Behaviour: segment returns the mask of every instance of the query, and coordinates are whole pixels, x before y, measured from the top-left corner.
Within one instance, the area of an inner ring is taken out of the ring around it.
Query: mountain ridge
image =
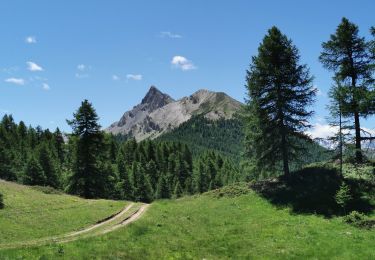
[[[205,89],[201,89],[188,96],[175,100],[168,95],[158,90],[155,86],[151,86],[142,101],[132,109],[124,113],[120,120],[111,124],[105,131],[114,134],[120,134],[134,137],[139,141],[148,138],[153,139],[177,127],[182,123],[188,121],[192,116],[199,115],[204,115],[204,117],[211,120],[223,119],[231,119],[236,112],[241,108],[242,103],[234,99],[223,92],[215,92]]]

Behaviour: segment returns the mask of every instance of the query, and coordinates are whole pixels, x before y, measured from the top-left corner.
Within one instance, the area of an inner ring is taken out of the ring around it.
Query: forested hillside
[[[168,141],[178,141],[187,144],[192,151],[194,157],[199,155],[208,149],[211,149],[231,159],[236,162],[240,162],[243,154],[243,144],[244,140],[243,125],[240,119],[236,118],[227,120],[223,119],[215,120],[216,121],[207,119],[202,116],[196,116],[182,124],[177,128],[159,137],[157,140]],[[301,145],[306,149],[299,154],[299,159],[292,163],[292,169],[297,169],[306,164],[327,160],[331,158],[332,154],[329,150],[321,146],[317,143],[313,141],[300,140]]]
[[[122,141],[109,134],[102,132],[97,122],[97,115],[90,103],[85,100],[74,115],[74,119],[68,122],[73,126],[73,133],[65,137],[57,128],[53,133],[40,127],[26,127],[22,121],[16,124],[12,116],[5,115],[0,123],[0,179],[32,185],[48,186],[87,198],[102,198],[123,199],[147,202],[161,198],[179,197],[185,194],[199,193],[238,181],[241,177],[237,167],[224,156],[216,152],[206,150],[193,158],[192,154],[188,145],[177,141],[153,141],[149,140],[138,142],[133,139]]]
[[[159,137],[157,140],[166,141],[166,140],[173,141],[179,141],[188,145],[192,151],[193,155],[198,155],[209,149],[216,151],[237,161],[239,161],[241,156],[242,144],[243,139],[242,124],[240,120],[236,119],[226,119],[210,120],[202,116],[195,116],[186,122],[182,123],[179,127]]]

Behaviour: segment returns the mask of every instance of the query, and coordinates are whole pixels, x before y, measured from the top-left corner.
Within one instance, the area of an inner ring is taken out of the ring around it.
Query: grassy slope
[[[0,239],[0,248],[1,244],[24,241],[32,239],[40,238],[62,234],[88,226],[121,210],[126,204],[120,201],[96,200],[85,200],[74,196],[53,194],[46,194],[33,188],[9,182],[0,181],[0,191],[4,196],[5,208],[0,211],[0,228],[1,232]]]
[[[340,218],[328,219],[312,215],[292,215],[288,209],[278,209],[254,193],[250,193],[233,198],[227,197],[218,198],[211,195],[192,197],[171,201],[159,201],[153,204],[141,219],[125,228],[100,237],[85,239],[62,245],[53,244],[37,248],[0,251],[0,258],[24,257],[34,259],[43,256],[47,259],[55,259],[60,256],[68,259],[85,258],[83,259],[100,258],[153,259],[213,259],[238,258],[299,259],[303,258],[352,259],[375,259],[375,252],[373,245],[375,238],[375,232],[357,229],[342,222]]]

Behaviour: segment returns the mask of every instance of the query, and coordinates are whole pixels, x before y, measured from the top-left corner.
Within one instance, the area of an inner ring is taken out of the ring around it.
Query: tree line
[[[67,120],[73,131],[70,135],[65,135],[58,129],[54,132],[37,127],[26,127],[25,122],[15,123],[12,115],[5,115],[0,123],[0,179],[32,185],[48,186],[87,198],[101,198],[122,199],[149,202],[155,199],[176,198],[184,194],[192,194],[208,191],[240,180],[239,172],[231,160],[213,151],[208,150],[199,156],[193,158],[192,153],[188,145],[173,141],[155,141],[147,140],[137,143],[135,139],[120,141],[112,135],[103,132],[98,122],[99,119],[91,103],[85,100],[74,114],[72,120]]]
[[[289,38],[276,27],[272,27],[259,46],[257,55],[253,56],[246,78],[246,84],[248,100],[242,114],[245,126],[245,156],[250,159],[254,166],[255,172],[281,172],[286,176],[290,176],[290,164],[301,159],[297,156],[306,149],[301,141],[311,139],[305,132],[312,126],[307,122],[313,114],[311,107],[314,103],[317,90],[313,85],[313,79],[306,64],[301,64],[299,51]],[[361,126],[360,119],[372,116],[375,112],[375,91],[374,87],[375,55],[375,39],[369,40],[360,36],[358,26],[344,17],[336,30],[330,37],[328,41],[322,43],[322,51],[319,59],[323,66],[334,73],[333,78],[334,83],[330,91],[331,102],[330,111],[335,123],[339,128],[338,138],[341,151],[344,138],[342,129],[345,122],[348,129],[353,130],[354,134],[349,134],[355,145],[355,163],[360,164],[366,161],[361,145],[364,140],[374,140],[374,137],[364,136],[364,130]],[[373,26],[370,30],[371,35],[375,37],[375,29]]]

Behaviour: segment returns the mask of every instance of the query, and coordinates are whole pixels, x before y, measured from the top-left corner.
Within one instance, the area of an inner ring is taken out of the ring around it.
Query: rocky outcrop
[[[131,110],[125,113],[118,122],[113,123],[106,131],[115,134],[124,134],[133,136],[138,140],[142,140],[148,138],[155,138],[165,132],[175,128],[195,115],[204,115],[207,119],[216,120],[220,118],[230,119],[240,108],[242,104],[222,92],[214,92],[206,90],[200,90],[188,97],[184,97],[176,101],[168,95],[161,92],[156,87],[152,86],[140,103]]]

